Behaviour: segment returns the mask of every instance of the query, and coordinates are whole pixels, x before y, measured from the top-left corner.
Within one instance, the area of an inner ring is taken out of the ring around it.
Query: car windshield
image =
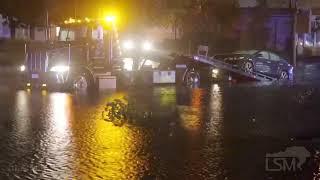
[[[234,51],[233,54],[245,54],[252,55],[258,52],[257,50],[240,50],[238,51]]]
[[[58,32],[59,32],[59,38],[58,36],[59,41],[76,41],[86,37],[86,31],[81,31],[81,29],[79,28],[60,28]]]
[[[57,30],[58,36],[58,40],[61,41],[80,41],[88,39],[89,40],[99,40],[103,39],[104,36],[102,35],[104,30],[102,27],[90,28],[92,27],[86,26],[78,26],[76,27],[64,27],[60,28]]]

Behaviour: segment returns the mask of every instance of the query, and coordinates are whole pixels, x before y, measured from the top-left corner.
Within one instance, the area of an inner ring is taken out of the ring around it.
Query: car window
[[[144,61],[146,62],[142,61],[141,64],[142,68],[148,68],[157,69],[159,67],[160,63],[155,61],[149,60]]]
[[[281,59],[279,56],[273,53],[270,53],[270,60],[275,61],[280,61]]]
[[[260,51],[262,52],[257,53],[256,58],[263,59],[269,59],[269,53],[265,51]]]

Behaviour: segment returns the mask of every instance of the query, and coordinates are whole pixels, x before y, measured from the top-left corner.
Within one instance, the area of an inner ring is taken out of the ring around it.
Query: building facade
[[[282,9],[283,12],[285,9],[294,8],[296,3],[296,7],[301,11],[311,11],[309,19],[310,27],[309,32],[301,33],[298,34],[297,51],[298,55],[303,56],[320,56],[320,0],[265,0],[265,5],[270,9]],[[274,14],[272,19],[273,19],[271,23],[268,23],[267,27],[270,31],[270,38],[268,43],[268,47],[273,47],[269,45],[275,44],[275,49],[283,49],[284,39],[289,37],[286,33],[290,27],[289,19],[285,20]],[[252,8],[257,6],[260,4],[257,2],[264,2],[261,0],[260,1],[254,0],[239,0],[239,4],[241,8]],[[282,32],[274,33],[277,31],[284,31]],[[282,22],[283,20],[286,21],[284,24]],[[274,42],[281,41],[278,43]],[[281,26],[286,26],[285,28]]]
[[[288,8],[291,6],[289,5],[294,5],[296,1],[298,7],[301,8],[305,9],[310,8],[320,8],[320,1],[318,0],[265,0],[266,5],[270,8]],[[240,7],[245,8],[258,6],[259,2],[263,2],[263,0],[258,1],[256,0],[239,0],[239,3]]]

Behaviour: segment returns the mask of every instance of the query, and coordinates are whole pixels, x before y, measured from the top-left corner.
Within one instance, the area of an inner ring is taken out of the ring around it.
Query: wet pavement
[[[315,64],[301,68],[298,72],[299,76],[294,82],[269,84],[261,83],[231,84],[213,84],[209,86],[198,88],[188,88],[171,86],[137,89],[130,89],[126,91],[95,94],[75,94],[41,91],[15,91],[0,87],[0,179],[219,179],[310,179],[314,176],[312,166],[307,166],[301,171],[288,173],[284,172],[269,172],[266,168],[265,162],[267,153],[276,153],[293,146],[302,146],[311,151],[316,150],[320,143],[317,139],[320,135],[320,82],[319,65]],[[138,118],[119,127],[110,122],[104,121],[102,117],[102,113],[106,104],[115,100],[127,98],[138,111],[153,111],[152,118]]]

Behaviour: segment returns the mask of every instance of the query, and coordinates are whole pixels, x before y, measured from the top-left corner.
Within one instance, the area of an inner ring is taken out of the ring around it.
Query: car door
[[[281,60],[281,57],[274,53],[270,52],[269,55],[270,53],[270,66],[271,70],[270,75],[277,77],[280,72],[279,72]]]
[[[270,63],[271,63],[269,59],[269,53],[266,51],[260,51],[256,53],[254,57],[254,65],[255,71],[265,74],[269,74],[271,70]]]

